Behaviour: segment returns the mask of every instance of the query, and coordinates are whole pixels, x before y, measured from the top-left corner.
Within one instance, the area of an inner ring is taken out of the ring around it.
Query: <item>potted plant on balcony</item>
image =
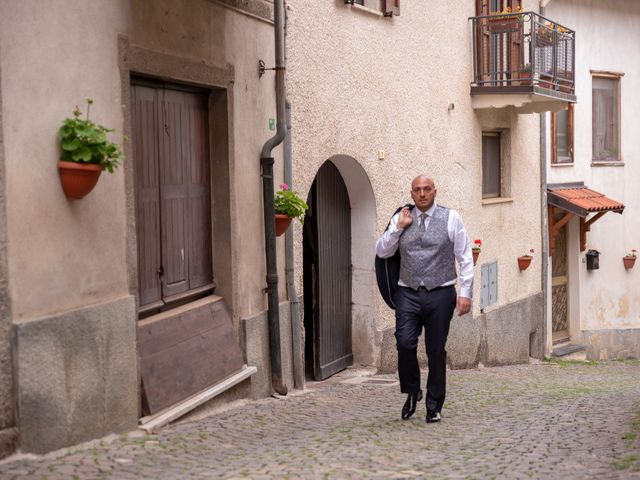
[[[475,239],[473,243],[472,247],[473,265],[475,266],[477,262],[477,260],[481,251],[482,242],[481,239]]]
[[[276,193],[274,201],[276,229],[276,237],[281,235],[287,230],[293,218],[297,218],[303,224],[305,214],[308,207],[307,203],[298,196],[297,193],[290,189],[286,182],[279,185],[281,190]]]
[[[531,248],[528,254],[523,255],[518,257],[518,264],[520,271],[526,270],[529,266],[531,262],[533,257],[534,250],[535,249]]]
[[[623,261],[624,267],[627,270],[632,269],[634,266],[637,256],[637,249],[633,249],[623,257]]]
[[[563,69],[557,69],[557,79],[560,91],[567,93],[572,93],[574,86],[573,78],[573,74],[571,71]]]
[[[515,80],[511,83],[515,86],[520,85],[531,85],[532,77],[531,73],[532,69],[530,64],[526,64],[512,74],[512,78]]]
[[[514,13],[523,12],[523,8],[519,6],[515,8],[507,7],[501,11],[497,12],[492,12],[490,17],[487,18],[487,31],[494,33],[502,33],[521,30],[522,15],[509,15]]]
[[[108,140],[106,134],[115,130],[96,124],[89,119],[89,110],[94,101],[88,97],[86,119],[80,119],[81,112],[77,105],[73,112],[73,118],[65,119],[58,132],[59,142],[62,153],[57,165],[63,190],[66,196],[71,199],[81,199],[93,189],[97,182],[101,173],[105,169],[112,173],[124,156],[116,144]]]

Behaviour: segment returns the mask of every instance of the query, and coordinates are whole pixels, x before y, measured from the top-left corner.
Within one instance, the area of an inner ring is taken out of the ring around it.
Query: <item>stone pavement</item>
[[[311,383],[305,391],[282,398],[270,398],[248,403],[201,420],[178,423],[150,436],[131,435],[116,436],[47,455],[24,458],[16,456],[0,463],[0,478],[75,479],[265,478],[323,478],[582,479],[640,479],[640,361],[600,363],[559,362],[449,371],[448,397],[440,424],[425,424],[424,401],[412,419],[403,422],[399,415],[404,398],[393,375],[357,376],[350,369],[326,382]]]

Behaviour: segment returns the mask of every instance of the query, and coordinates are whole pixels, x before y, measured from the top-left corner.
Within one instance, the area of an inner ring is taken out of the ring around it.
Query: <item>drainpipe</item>
[[[277,261],[276,253],[275,224],[273,158],[272,150],[283,141],[286,132],[285,117],[285,80],[283,0],[274,0],[275,57],[277,124],[276,134],[263,145],[261,152],[261,161],[263,185],[264,218],[265,234],[266,274],[268,301],[268,313],[269,343],[272,383],[272,387],[277,393],[283,395],[287,395],[287,388],[283,380],[281,358],[279,318]]]
[[[298,389],[304,389],[304,371],[302,363],[302,334],[299,321],[300,317],[300,307],[294,281],[293,248],[293,236],[292,229],[287,229],[285,236],[285,266],[287,291],[290,302],[290,310],[292,341],[293,371],[294,375],[294,387]],[[291,105],[287,100],[286,109],[287,133],[284,144],[284,180],[288,185],[292,186],[292,155],[291,126]]]
[[[547,356],[548,327],[548,323],[549,284],[548,279],[549,257],[548,213],[547,202],[547,159],[546,155],[547,149],[547,115],[544,113],[540,115],[540,173],[541,203],[541,226],[542,250],[541,255],[542,259],[541,266],[542,270],[541,281],[541,286],[543,295],[542,300],[542,310],[543,326],[542,330],[543,356]],[[546,2],[543,0],[540,3],[540,15],[545,17],[545,6]]]

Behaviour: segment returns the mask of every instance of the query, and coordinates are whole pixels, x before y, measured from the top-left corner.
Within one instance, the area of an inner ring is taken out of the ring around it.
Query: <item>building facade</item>
[[[549,129],[547,133],[548,186],[556,204],[550,214],[558,222],[568,216],[568,221],[557,230],[554,245],[556,249],[550,263],[549,282],[554,286],[549,291],[549,334],[558,341],[569,341],[572,346],[585,348],[588,359],[614,359],[637,358],[640,354],[640,293],[638,289],[638,268],[625,268],[623,258],[639,246],[640,228],[633,218],[639,207],[640,197],[635,187],[640,171],[634,159],[639,155],[640,145],[637,138],[638,122],[635,115],[640,99],[636,91],[640,66],[637,56],[631,54],[620,45],[633,44],[640,34],[640,5],[632,1],[587,1],[553,0],[546,7],[547,14],[581,33],[576,48],[576,91],[580,101],[570,108],[549,116]],[[597,269],[593,264],[594,251],[598,262]]]
[[[26,452],[44,452],[114,432],[135,429],[141,417],[149,416],[209,385],[234,377],[236,384],[212,402],[271,394],[266,327],[265,273],[260,148],[274,134],[275,102],[274,76],[258,76],[258,61],[274,62],[273,2],[220,1],[149,2],[145,1],[84,2],[71,0],[60,3],[0,2],[0,69],[1,73],[0,188],[0,429],[5,453],[16,447]],[[61,187],[57,165],[60,154],[56,131],[77,105],[87,115],[85,98],[93,98],[90,119],[115,130],[108,136],[124,149],[125,161],[113,174],[103,172],[94,190],[79,201],[67,199]],[[284,380],[293,388],[290,357],[291,337],[284,325],[282,343]],[[259,364],[260,372],[246,371]]]

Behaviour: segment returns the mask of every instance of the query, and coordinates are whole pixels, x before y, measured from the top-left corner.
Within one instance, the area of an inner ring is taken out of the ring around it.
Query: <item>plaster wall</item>
[[[67,310],[127,294],[125,251],[125,209],[122,168],[112,174],[103,173],[94,191],[81,201],[67,201],[60,186],[56,164],[58,158],[57,131],[63,119],[70,116],[75,105],[86,111],[85,98],[94,98],[91,119],[117,129],[112,139],[121,144],[122,117],[115,33],[126,29],[127,2],[118,0],[106,3],[65,0],[65,9],[59,3],[28,0],[23,2],[2,2],[0,9],[0,53],[2,64],[2,82],[6,181],[8,262],[13,319],[18,322],[34,317]]]
[[[355,7],[345,6],[343,1],[309,2],[290,0],[287,15],[288,95],[292,103],[293,131],[294,186],[304,195],[308,193],[316,173],[323,162],[338,154],[352,157],[366,173],[375,197],[374,238],[366,241],[369,261],[366,267],[372,273],[375,239],[383,230],[396,207],[410,201],[410,182],[417,174],[426,173],[433,177],[439,190],[437,201],[461,213],[471,239],[481,238],[484,243],[479,262],[498,261],[499,285],[498,302],[486,311],[499,308],[540,291],[540,263],[536,257],[531,267],[523,273],[518,270],[516,258],[533,248],[540,251],[539,132],[539,115],[517,115],[510,109],[480,113],[472,109],[469,89],[472,76],[472,39],[468,17],[475,15],[475,1],[460,2],[455,10],[443,2],[431,3],[428,8],[417,2],[403,3],[400,17],[385,18]],[[501,203],[482,202],[481,139],[483,129],[505,129],[510,137],[510,199]],[[373,296],[373,331],[369,342],[379,341],[381,332],[394,325],[394,317],[376,292]],[[302,277],[301,229],[296,227],[296,274],[299,285]],[[480,290],[480,269],[478,264],[473,295],[478,299]],[[475,300],[473,314],[480,315],[479,302]],[[317,28],[319,18],[331,29]]]
[[[576,50],[576,93],[579,102],[575,106],[574,165],[564,167],[549,166],[548,177],[550,183],[582,181],[591,188],[624,203],[626,207],[623,214],[608,213],[593,224],[587,236],[587,249],[595,249],[601,252],[599,270],[587,272],[583,253],[576,242],[571,243],[569,253],[575,260],[575,266],[570,272],[572,277],[571,294],[579,299],[577,303],[580,330],[585,331],[584,340],[590,342],[595,338],[594,333],[604,330],[637,329],[640,325],[640,292],[636,287],[640,273],[637,268],[627,271],[623,268],[622,257],[633,248],[639,248],[640,224],[633,219],[640,206],[637,184],[640,174],[640,165],[635,161],[640,155],[640,144],[637,133],[640,129],[640,121],[636,114],[640,106],[640,96],[636,87],[640,79],[640,58],[620,46],[640,43],[640,3],[630,0],[555,0],[547,8],[547,16],[577,31]],[[617,72],[625,74],[621,78],[621,142],[622,162],[616,166],[592,166],[592,70]],[[620,338],[612,334],[611,339]]]

